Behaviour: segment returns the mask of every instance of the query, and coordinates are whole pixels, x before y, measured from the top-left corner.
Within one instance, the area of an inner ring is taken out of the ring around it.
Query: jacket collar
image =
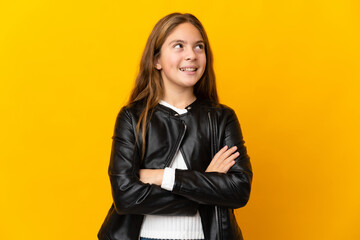
[[[159,103],[158,103],[155,109],[157,109],[166,113],[170,115],[176,115],[177,113],[177,112],[170,108]],[[187,109],[189,113],[190,112],[199,107],[203,101],[202,99],[197,98],[197,99],[187,106],[184,108]]]

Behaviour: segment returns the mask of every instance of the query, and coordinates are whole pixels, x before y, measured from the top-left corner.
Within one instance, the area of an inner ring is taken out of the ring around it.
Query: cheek
[[[169,68],[174,70],[179,68],[180,66],[181,61],[179,61],[179,59],[173,56],[174,57],[169,57],[166,62],[167,63],[165,63],[168,67]]]
[[[205,58],[203,58],[201,63],[202,65],[202,73],[201,73],[202,75],[205,71],[207,63],[206,56],[203,57]]]
[[[206,56],[204,55],[201,60],[202,62],[203,67],[205,68],[207,63]]]

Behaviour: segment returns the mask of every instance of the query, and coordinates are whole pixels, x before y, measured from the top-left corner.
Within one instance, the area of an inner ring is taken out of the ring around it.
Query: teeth
[[[181,71],[195,71],[198,69],[194,68],[180,68]]]

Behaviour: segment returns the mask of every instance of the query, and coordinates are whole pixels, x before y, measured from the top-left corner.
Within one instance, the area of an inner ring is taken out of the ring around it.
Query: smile
[[[180,68],[180,71],[193,72],[197,71],[197,68]]]

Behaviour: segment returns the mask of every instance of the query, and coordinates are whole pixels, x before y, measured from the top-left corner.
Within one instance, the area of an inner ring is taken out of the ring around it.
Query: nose
[[[189,61],[190,60],[195,60],[196,58],[196,54],[194,50],[195,49],[189,48],[188,49],[185,54],[185,59]]]

